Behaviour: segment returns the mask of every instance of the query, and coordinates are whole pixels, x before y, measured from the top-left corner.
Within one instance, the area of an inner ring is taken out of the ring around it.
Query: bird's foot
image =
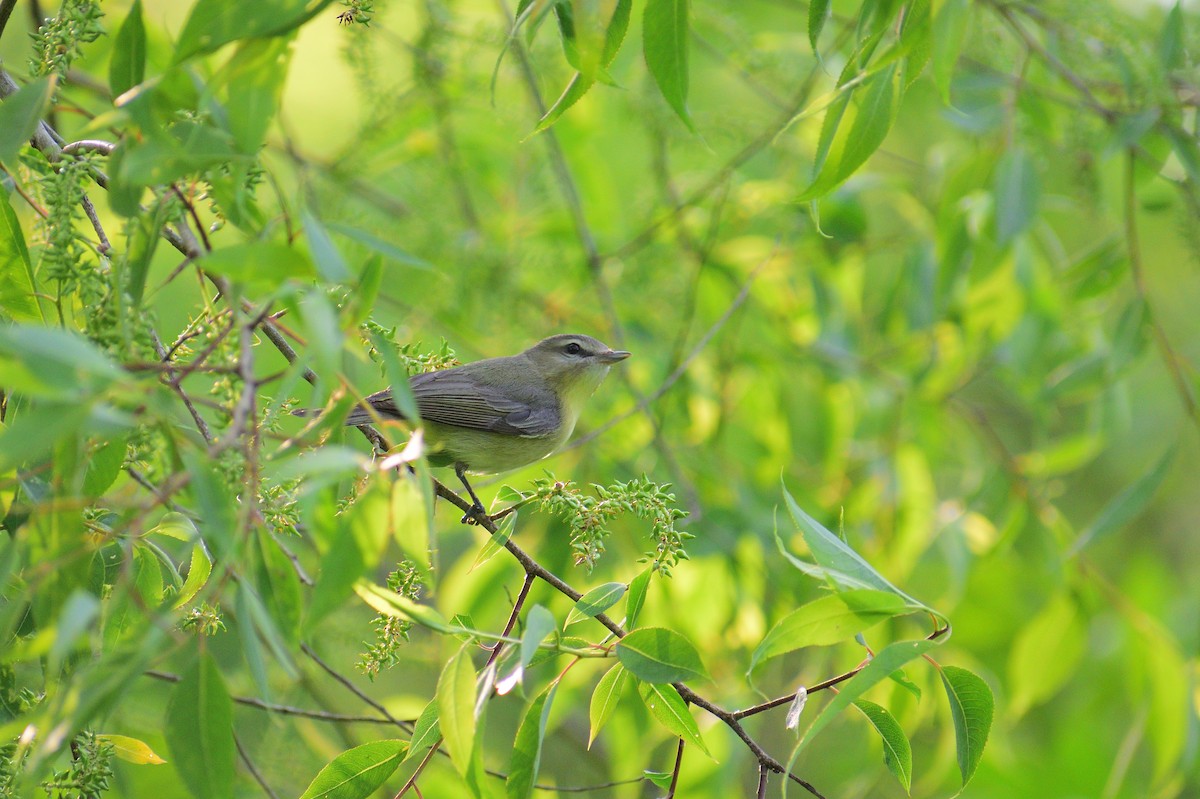
[[[476,501],[461,518],[460,523],[468,525],[480,524],[480,520],[486,516],[486,509]]]

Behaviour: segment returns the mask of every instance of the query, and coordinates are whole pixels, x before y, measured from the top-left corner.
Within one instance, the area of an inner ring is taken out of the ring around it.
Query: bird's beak
[[[630,357],[631,353],[627,351],[621,351],[610,350],[600,353],[596,356],[601,363],[610,364],[616,363]]]

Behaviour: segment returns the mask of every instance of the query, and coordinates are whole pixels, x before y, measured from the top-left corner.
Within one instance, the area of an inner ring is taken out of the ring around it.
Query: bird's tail
[[[374,423],[375,419],[366,406],[357,406],[349,412],[344,421],[345,426],[355,426]],[[316,409],[297,409],[291,411],[291,415],[304,418],[318,418],[323,415],[323,411]]]

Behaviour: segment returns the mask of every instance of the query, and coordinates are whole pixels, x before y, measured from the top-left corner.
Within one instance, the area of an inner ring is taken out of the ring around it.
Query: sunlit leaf
[[[602,728],[612,715],[618,705],[623,689],[629,678],[627,672],[621,664],[617,663],[608,670],[596,685],[589,704],[589,715],[590,727],[588,745],[589,749]]]
[[[57,82],[55,76],[45,76],[32,81],[0,103],[0,162],[15,170],[15,159],[18,152],[30,140],[54,93]]]
[[[391,775],[401,763],[408,748],[408,743],[401,740],[376,740],[347,750],[323,767],[302,795],[301,799],[365,799],[373,794]]]
[[[642,683],[639,687],[639,693],[645,705],[657,721],[673,734],[696,746],[708,756],[712,757],[700,734],[699,727],[676,689],[668,684]]]
[[[139,765],[159,765],[167,762],[153,751],[146,743],[138,739],[116,734],[97,734],[95,738],[106,742],[113,747],[113,754],[123,761]]]
[[[621,639],[616,650],[618,658],[623,666],[639,679],[651,683],[668,683],[708,677],[696,648],[683,635],[666,628],[647,627],[634,630]]]
[[[558,684],[557,680],[537,695],[527,709],[517,731],[513,746],[506,783],[506,796],[510,799],[525,799],[532,796],[540,765],[547,722]]]
[[[445,665],[438,682],[436,692],[440,730],[453,763],[460,774],[465,777],[470,769],[475,736],[476,722],[474,710],[476,695],[476,674],[471,662],[469,648],[463,647]]]
[[[823,597],[801,606],[778,622],[753,652],[749,669],[753,670],[756,665],[770,658],[808,646],[824,646],[846,640],[880,622],[911,611],[907,603],[900,595],[889,592],[859,589]]]

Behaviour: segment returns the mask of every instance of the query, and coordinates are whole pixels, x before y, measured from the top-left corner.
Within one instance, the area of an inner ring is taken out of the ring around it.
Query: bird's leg
[[[482,514],[486,512],[484,507],[468,481],[465,473],[467,466],[465,463],[460,462],[455,464],[455,472],[469,494],[473,502],[472,508],[464,515],[460,521],[465,524],[469,524],[475,515]]]

